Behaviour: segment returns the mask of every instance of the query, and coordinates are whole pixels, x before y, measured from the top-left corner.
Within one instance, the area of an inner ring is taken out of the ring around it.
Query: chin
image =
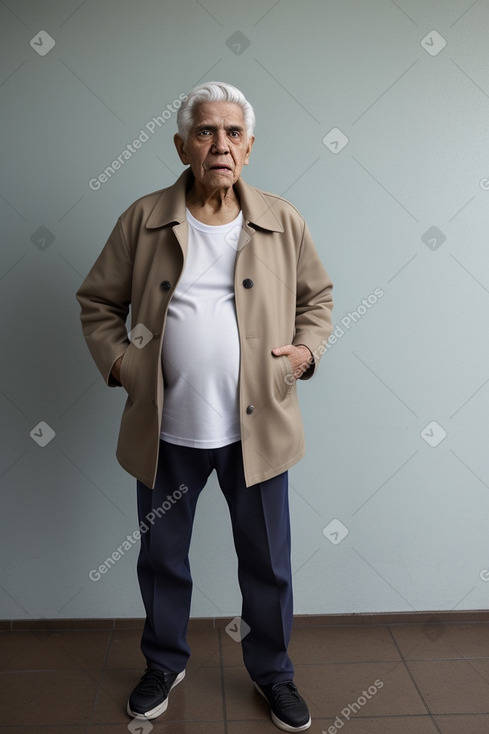
[[[216,181],[224,183],[222,184],[230,185],[234,183],[236,179],[232,171],[226,172],[212,172],[207,178],[208,181]]]

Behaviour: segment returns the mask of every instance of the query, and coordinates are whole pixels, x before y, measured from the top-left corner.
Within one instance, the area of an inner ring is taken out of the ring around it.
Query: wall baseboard
[[[294,627],[341,626],[362,626],[408,624],[424,624],[439,625],[459,623],[472,623],[489,622],[489,610],[437,611],[407,612],[390,612],[347,614],[294,615]],[[0,631],[57,630],[92,629],[142,629],[144,622],[144,618],[87,618],[85,619],[44,619],[0,620]],[[231,621],[232,617],[219,617],[217,618],[190,618],[189,630],[223,628]]]

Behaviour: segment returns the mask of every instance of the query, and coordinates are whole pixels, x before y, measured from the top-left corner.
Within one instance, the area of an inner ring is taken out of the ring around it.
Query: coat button
[[[252,288],[254,285],[254,283],[252,279],[248,278],[246,278],[242,283],[245,288],[248,289]]]
[[[164,291],[167,291],[171,289],[172,285],[171,281],[165,280],[160,284],[160,288]]]
[[[252,414],[255,408],[255,406],[251,404],[249,405],[248,405],[246,409],[246,413],[249,415]]]

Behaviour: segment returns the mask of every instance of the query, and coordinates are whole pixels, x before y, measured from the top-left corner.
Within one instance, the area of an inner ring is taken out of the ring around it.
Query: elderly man
[[[190,650],[186,640],[192,585],[188,556],[196,502],[213,468],[230,511],[242,598],[241,641],[244,662],[254,684],[270,705],[273,722],[284,731],[303,731],[311,725],[308,708],[293,682],[294,668],[287,651],[292,628],[292,593],[287,470],[303,456],[305,449],[295,381],[313,375],[331,331],[332,284],[321,263],[304,220],[288,201],[248,185],[240,178],[243,166],[248,164],[254,140],[254,111],[241,92],[226,83],[210,82],[193,89],[179,109],[174,140],[181,162],[189,167],[172,186],[140,198],[119,219],[105,247],[78,292],[84,334],[93,357],[108,386],[122,386],[127,393],[117,449],[118,460],[137,480],[139,521],[147,530],[142,534],[137,573],[147,616],[140,646],[147,662],[146,671],[130,696],[126,710],[133,717],[153,719],[167,709],[169,691],[183,679]],[[125,327],[130,305],[132,322],[129,334]]]

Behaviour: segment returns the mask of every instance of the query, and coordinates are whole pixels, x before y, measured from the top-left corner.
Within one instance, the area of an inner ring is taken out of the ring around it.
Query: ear
[[[252,147],[255,139],[254,136],[253,136],[248,139],[248,144],[243,165],[248,165]]]
[[[185,147],[185,143],[183,139],[177,134],[175,134],[173,139],[178,154],[181,161],[186,166],[189,162],[187,158]]]

